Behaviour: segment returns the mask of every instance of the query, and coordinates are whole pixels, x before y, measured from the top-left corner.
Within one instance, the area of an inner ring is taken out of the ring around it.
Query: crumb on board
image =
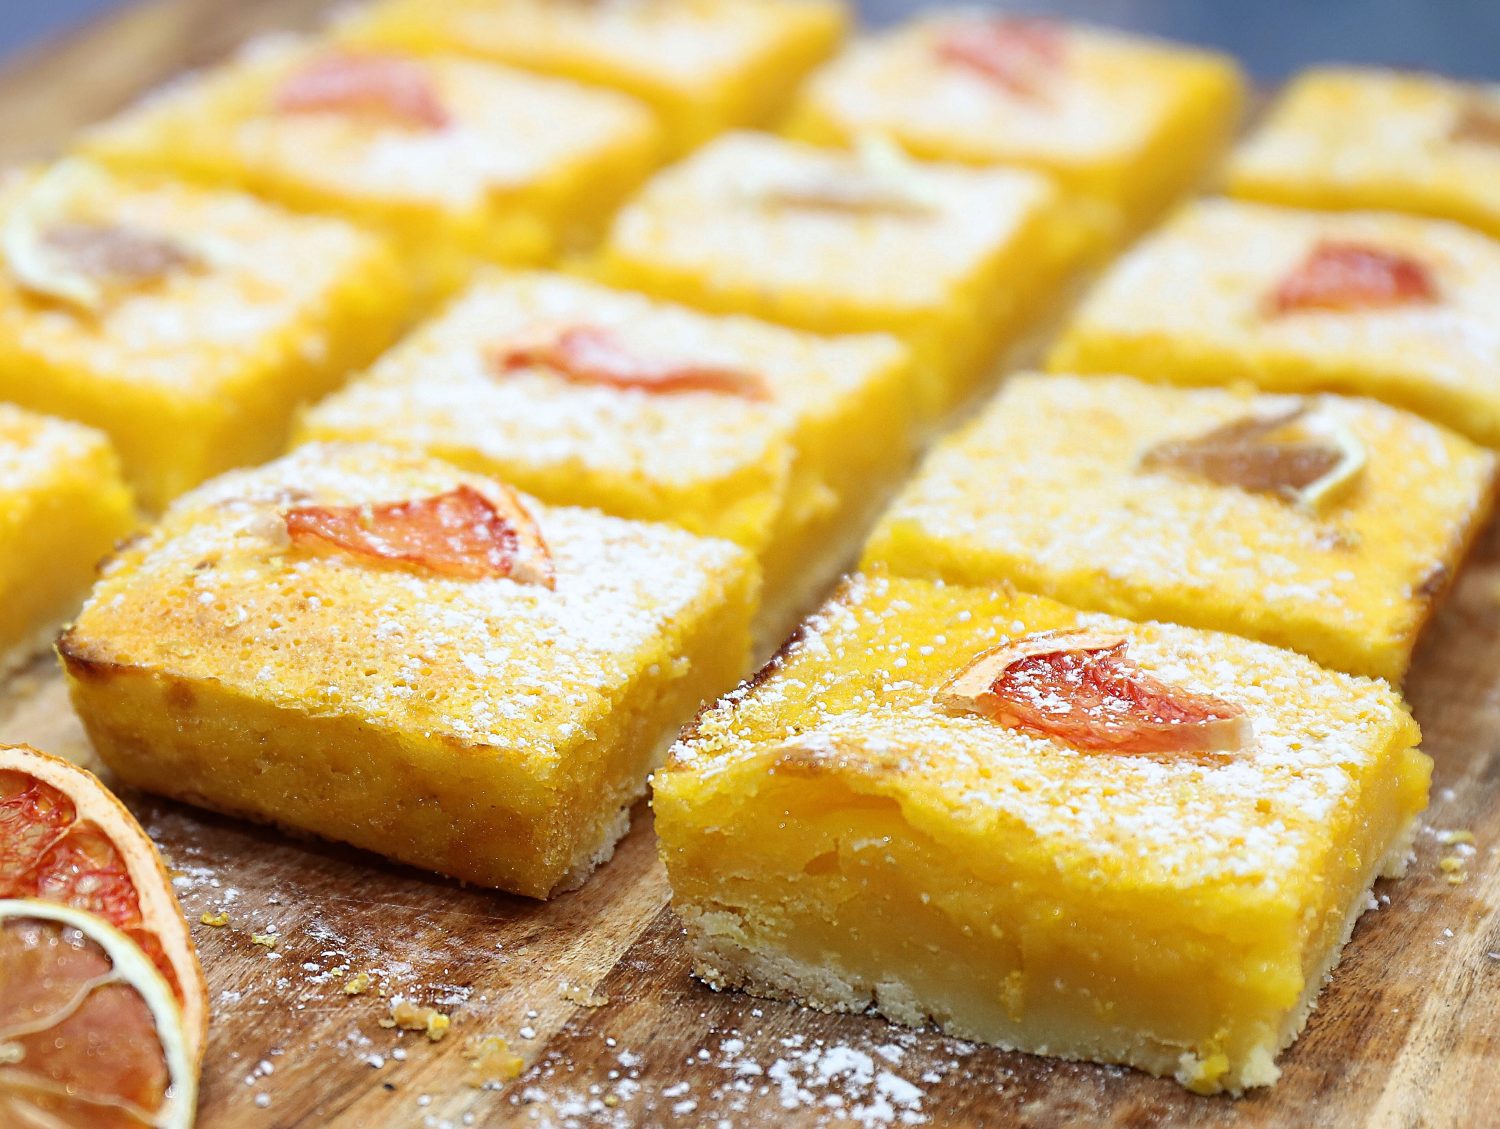
[[[218,928],[229,925],[229,914],[223,910],[216,914],[205,912],[200,916],[200,922],[204,925]]]
[[[277,934],[254,934],[251,938],[252,944],[274,950],[278,944],[279,938]]]
[[[1465,883],[1469,877],[1467,866],[1469,858],[1476,854],[1475,837],[1471,830],[1464,828],[1449,829],[1434,829],[1433,834],[1437,842],[1451,849],[1438,860],[1438,867],[1448,884],[1456,886]]]
[[[345,995],[352,996],[361,995],[368,991],[371,985],[371,975],[366,971],[362,971],[346,979],[343,985],[343,991]]]
[[[497,1087],[518,1077],[524,1068],[524,1060],[510,1049],[507,1040],[499,1036],[492,1035],[470,1040],[463,1053],[471,1064],[464,1080],[466,1085],[478,1089]]]
[[[596,1008],[604,1006],[609,1003],[610,997],[605,993],[597,991],[589,986],[563,981],[559,988],[559,995],[563,999],[586,1008]]]
[[[1475,843],[1475,838],[1473,832],[1467,829],[1446,829],[1435,832],[1439,843],[1450,846],[1462,844],[1471,845]]]
[[[450,1017],[430,1007],[419,1006],[398,998],[392,1005],[390,1016],[379,1021],[381,1027],[424,1032],[429,1041],[438,1042],[444,1038],[451,1024]]]
[[[1458,885],[1464,883],[1468,877],[1464,858],[1457,855],[1449,855],[1439,859],[1439,868],[1444,874],[1448,883],[1452,885]]]

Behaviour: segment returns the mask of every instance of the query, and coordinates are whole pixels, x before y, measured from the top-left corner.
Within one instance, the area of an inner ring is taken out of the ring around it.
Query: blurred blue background
[[[1500,0],[1050,0],[990,5],[1055,13],[1217,46],[1237,54],[1258,78],[1272,82],[1311,62],[1331,60],[1367,62],[1444,71],[1472,78],[1500,80]],[[0,54],[14,51],[115,5],[111,0],[0,0]],[[862,0],[861,5],[871,22],[892,20],[923,5],[915,0]]]

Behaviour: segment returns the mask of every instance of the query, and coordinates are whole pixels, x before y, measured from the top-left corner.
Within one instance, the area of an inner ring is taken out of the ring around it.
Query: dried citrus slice
[[[189,1048],[195,1064],[201,1054],[207,1023],[206,989],[191,935],[155,846],[125,807],[91,773],[60,759],[20,746],[0,748],[0,899],[38,899],[99,915],[141,948],[172,989],[184,1013]]]
[[[948,709],[981,715],[1003,726],[1058,740],[1076,749],[1127,754],[1188,755],[1214,761],[1246,747],[1252,734],[1249,722],[1240,706],[1159,681],[1144,673],[1126,657],[1128,639],[1086,631],[1037,634],[985,651],[937,691],[936,700]]]
[[[32,182],[9,211],[0,238],[8,272],[20,288],[33,295],[97,314],[115,291],[136,289],[163,280],[180,271],[202,266],[201,256],[180,242],[156,233],[82,218],[90,202],[109,193],[109,183],[99,170],[85,161],[72,160],[60,162]]]
[[[655,393],[714,392],[762,401],[770,398],[768,386],[759,375],[725,366],[643,357],[631,351],[611,331],[597,326],[582,325],[553,327],[543,326],[530,329],[496,352],[494,359],[499,372],[509,373],[535,367],[545,368],[572,382],[640,390]]]
[[[450,124],[450,117],[428,70],[416,61],[396,56],[373,53],[336,52],[318,57],[286,79],[277,92],[276,107],[280,113],[336,113],[373,115],[413,129],[441,130]]]
[[[1327,241],[1319,243],[1297,269],[1280,283],[1269,299],[1270,310],[1277,315],[1310,310],[1343,312],[1435,303],[1439,297],[1437,285],[1427,266],[1418,259],[1391,250],[1354,243]]]
[[[916,218],[932,215],[943,204],[924,168],[885,133],[864,131],[854,137],[853,159],[844,174],[824,173],[798,181],[774,185],[761,192],[761,203],[791,209]]]
[[[1340,495],[1361,476],[1366,462],[1364,446],[1353,433],[1337,422],[1311,413],[1304,404],[1277,413],[1234,420],[1194,438],[1167,441],[1151,448],[1140,459],[1144,470],[1176,470],[1220,485],[1237,487],[1251,492],[1276,494],[1315,512]]]
[[[488,495],[466,484],[441,495],[418,500],[345,507],[303,507],[289,510],[282,516],[292,545],[314,549],[325,548],[438,574],[469,579],[508,577],[519,582],[556,586],[551,556],[533,519],[512,491],[496,482]]]
[[[963,21],[944,31],[937,37],[933,48],[937,58],[944,63],[967,69],[1007,92],[1022,97],[1038,97],[1065,62],[1067,40],[1064,26],[1053,20],[1031,17],[996,17]]]
[[[34,899],[0,899],[0,1124],[28,1129],[185,1129],[194,1123],[198,1065],[182,1011],[157,966],[130,938],[94,914]]]
[[[1450,140],[1461,143],[1470,143],[1495,147],[1500,147],[1500,105],[1492,99],[1482,99],[1475,97],[1466,101],[1456,118],[1450,133]]]

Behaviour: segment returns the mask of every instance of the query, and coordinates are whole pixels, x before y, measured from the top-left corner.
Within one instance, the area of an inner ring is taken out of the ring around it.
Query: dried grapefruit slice
[[[1056,21],[1032,17],[996,17],[965,21],[946,30],[937,37],[933,49],[938,59],[944,63],[966,69],[1013,95],[1033,98],[1041,95],[1065,61],[1067,40],[1065,27]]]
[[[197,1063],[188,1027],[172,990],[155,964],[130,938],[94,914],[34,899],[4,899],[0,901],[0,1124],[28,1129],[185,1129],[193,1124],[196,1103]]]
[[[1449,136],[1453,142],[1478,144],[1500,148],[1500,105],[1491,99],[1482,99],[1475,97],[1465,102],[1455,120]]]
[[[1304,404],[1277,413],[1234,420],[1193,438],[1163,442],[1147,450],[1141,460],[1142,469],[1179,471],[1222,486],[1233,486],[1251,492],[1276,494],[1314,512],[1339,496],[1360,477],[1367,461],[1364,446],[1352,432],[1336,422],[1311,413]]]
[[[1341,312],[1430,304],[1439,300],[1438,286],[1426,264],[1415,258],[1390,250],[1357,243],[1326,241],[1317,244],[1307,258],[1273,291],[1268,303],[1274,315],[1313,310]]]
[[[526,331],[494,354],[495,367],[504,374],[535,367],[545,368],[570,381],[664,394],[692,392],[714,392],[762,402],[771,397],[765,381],[754,373],[718,365],[644,357],[631,351],[611,331],[593,325],[543,326]]]
[[[1086,631],[1035,634],[984,652],[937,691],[936,702],[952,710],[982,715],[1001,725],[1059,741],[1079,750],[1130,754],[1183,755],[1216,762],[1248,745],[1252,727],[1240,706],[1159,681],[1147,675],[1126,657],[1127,638]]]
[[[0,899],[39,899],[100,916],[139,946],[174,992],[184,1014],[189,1049],[195,1064],[201,1055],[208,1017],[205,982],[188,927],[155,846],[124,806],[92,774],[69,763],[23,746],[0,748]]]
[[[325,548],[433,573],[468,579],[503,578],[555,588],[552,558],[531,515],[509,488],[495,482],[489,495],[467,485],[426,499],[347,507],[303,507],[289,510],[282,516],[292,545],[314,549]]]
[[[276,110],[283,114],[318,113],[368,114],[414,129],[436,131],[449,126],[451,118],[428,70],[414,60],[386,54],[338,52],[318,57],[286,79],[276,93]]]

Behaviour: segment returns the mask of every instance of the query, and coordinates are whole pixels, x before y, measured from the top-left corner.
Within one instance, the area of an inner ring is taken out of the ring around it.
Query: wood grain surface
[[[1376,888],[1381,905],[1363,919],[1303,1038],[1284,1058],[1281,1084],[1241,1100],[1201,1097],[1127,1070],[1061,1063],[987,1049],[865,1017],[831,1016],[709,991],[692,980],[644,807],[614,860],[580,891],[545,905],[462,888],[354,851],[303,841],[141,796],[125,796],[173,865],[208,975],[214,1019],[204,1073],[199,1124],[212,1128],[502,1125],[949,1124],[1004,1126],[1449,1127],[1500,1125],[1500,651],[1500,538],[1492,531],[1425,641],[1407,688],[1437,765],[1432,807],[1408,878]],[[43,154],[76,128],[185,66],[207,62],[255,29],[308,25],[321,5],[309,0],[160,0],[125,11],[0,73],[1,161]],[[93,766],[49,656],[41,657],[0,695],[0,741],[31,743]],[[524,1075],[501,1090],[474,1088],[468,1051],[485,1035],[502,1035],[529,1063]],[[449,1013],[453,1028],[440,1043],[381,1025],[399,997]],[[1478,845],[1456,886],[1439,868],[1442,830],[1472,829]],[[369,991],[348,995],[346,981],[368,972]],[[227,925],[199,925],[200,916],[223,914]],[[275,934],[274,949],[251,938]]]

